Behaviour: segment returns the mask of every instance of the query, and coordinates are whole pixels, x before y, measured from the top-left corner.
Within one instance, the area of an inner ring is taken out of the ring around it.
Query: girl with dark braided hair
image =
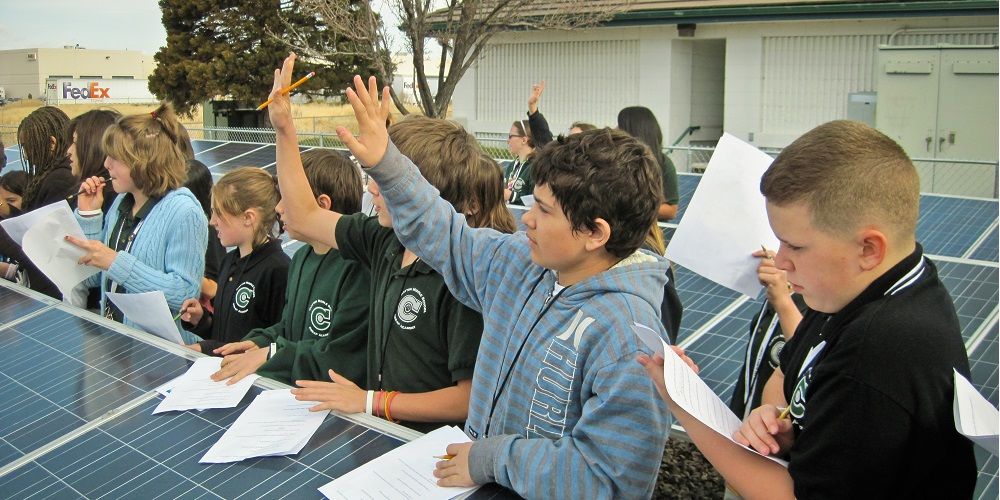
[[[22,169],[28,173],[29,179],[22,197],[21,211],[25,213],[64,199],[75,191],[78,182],[71,170],[67,152],[68,144],[64,134],[70,120],[63,111],[55,107],[46,106],[33,111],[20,123],[17,133],[22,162]],[[16,242],[11,239],[4,230],[0,230],[0,253],[20,263],[17,281],[34,290],[58,299],[63,298],[58,288],[33,265]]]

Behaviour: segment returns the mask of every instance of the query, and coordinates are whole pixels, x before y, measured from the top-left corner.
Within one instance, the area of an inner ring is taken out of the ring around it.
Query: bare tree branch
[[[431,117],[444,117],[458,83],[488,47],[490,39],[498,33],[515,30],[576,30],[601,25],[628,8],[633,0],[555,0],[544,2],[529,0],[386,0],[398,16],[406,42],[411,51],[414,70],[414,94],[422,112]],[[335,0],[293,0],[302,10],[320,18],[328,28],[327,35],[342,48],[335,53],[308,44],[308,38],[290,26],[283,37],[290,46],[313,58],[330,61],[338,57],[364,57],[372,62],[380,80],[391,87],[394,70],[386,28],[369,1]],[[440,44],[441,52],[435,73],[438,81],[437,92],[432,95],[425,60],[428,50],[427,43],[432,41]],[[404,115],[406,110],[394,90],[391,98]],[[440,4],[440,10],[431,10]]]

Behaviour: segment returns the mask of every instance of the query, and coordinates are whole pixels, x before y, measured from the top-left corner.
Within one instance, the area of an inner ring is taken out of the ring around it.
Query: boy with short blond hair
[[[904,151],[885,135],[859,122],[835,121],[817,127],[793,142],[778,156],[760,181],[771,226],[781,242],[774,264],[785,271],[794,291],[802,295],[809,309],[781,354],[780,366],[769,381],[762,406],[751,413],[734,439],[764,454],[778,455],[790,461],[787,470],[720,437],[668,400],[662,385],[662,365],[645,357],[640,359],[692,440],[734,488],[747,498],[886,497],[969,498],[975,488],[976,468],[971,443],[956,432],[952,415],[953,369],[968,377],[969,366],[952,300],[914,237],[919,201],[919,178]],[[779,418],[786,403],[790,419]]]

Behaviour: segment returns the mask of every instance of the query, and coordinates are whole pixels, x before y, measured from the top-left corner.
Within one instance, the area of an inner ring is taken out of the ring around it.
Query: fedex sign
[[[73,87],[71,82],[64,82],[62,86],[62,95],[63,99],[90,99],[111,98],[109,91],[110,87],[100,87],[97,82],[90,82],[89,85],[81,88]]]

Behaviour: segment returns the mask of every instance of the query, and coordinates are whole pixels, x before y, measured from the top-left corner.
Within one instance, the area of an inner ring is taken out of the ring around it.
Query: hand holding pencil
[[[284,60],[281,69],[274,69],[274,82],[268,100],[257,109],[267,108],[269,119],[276,131],[283,131],[294,130],[294,125],[292,119],[290,98],[289,93],[292,88],[291,79],[297,57],[294,53],[290,53]]]

